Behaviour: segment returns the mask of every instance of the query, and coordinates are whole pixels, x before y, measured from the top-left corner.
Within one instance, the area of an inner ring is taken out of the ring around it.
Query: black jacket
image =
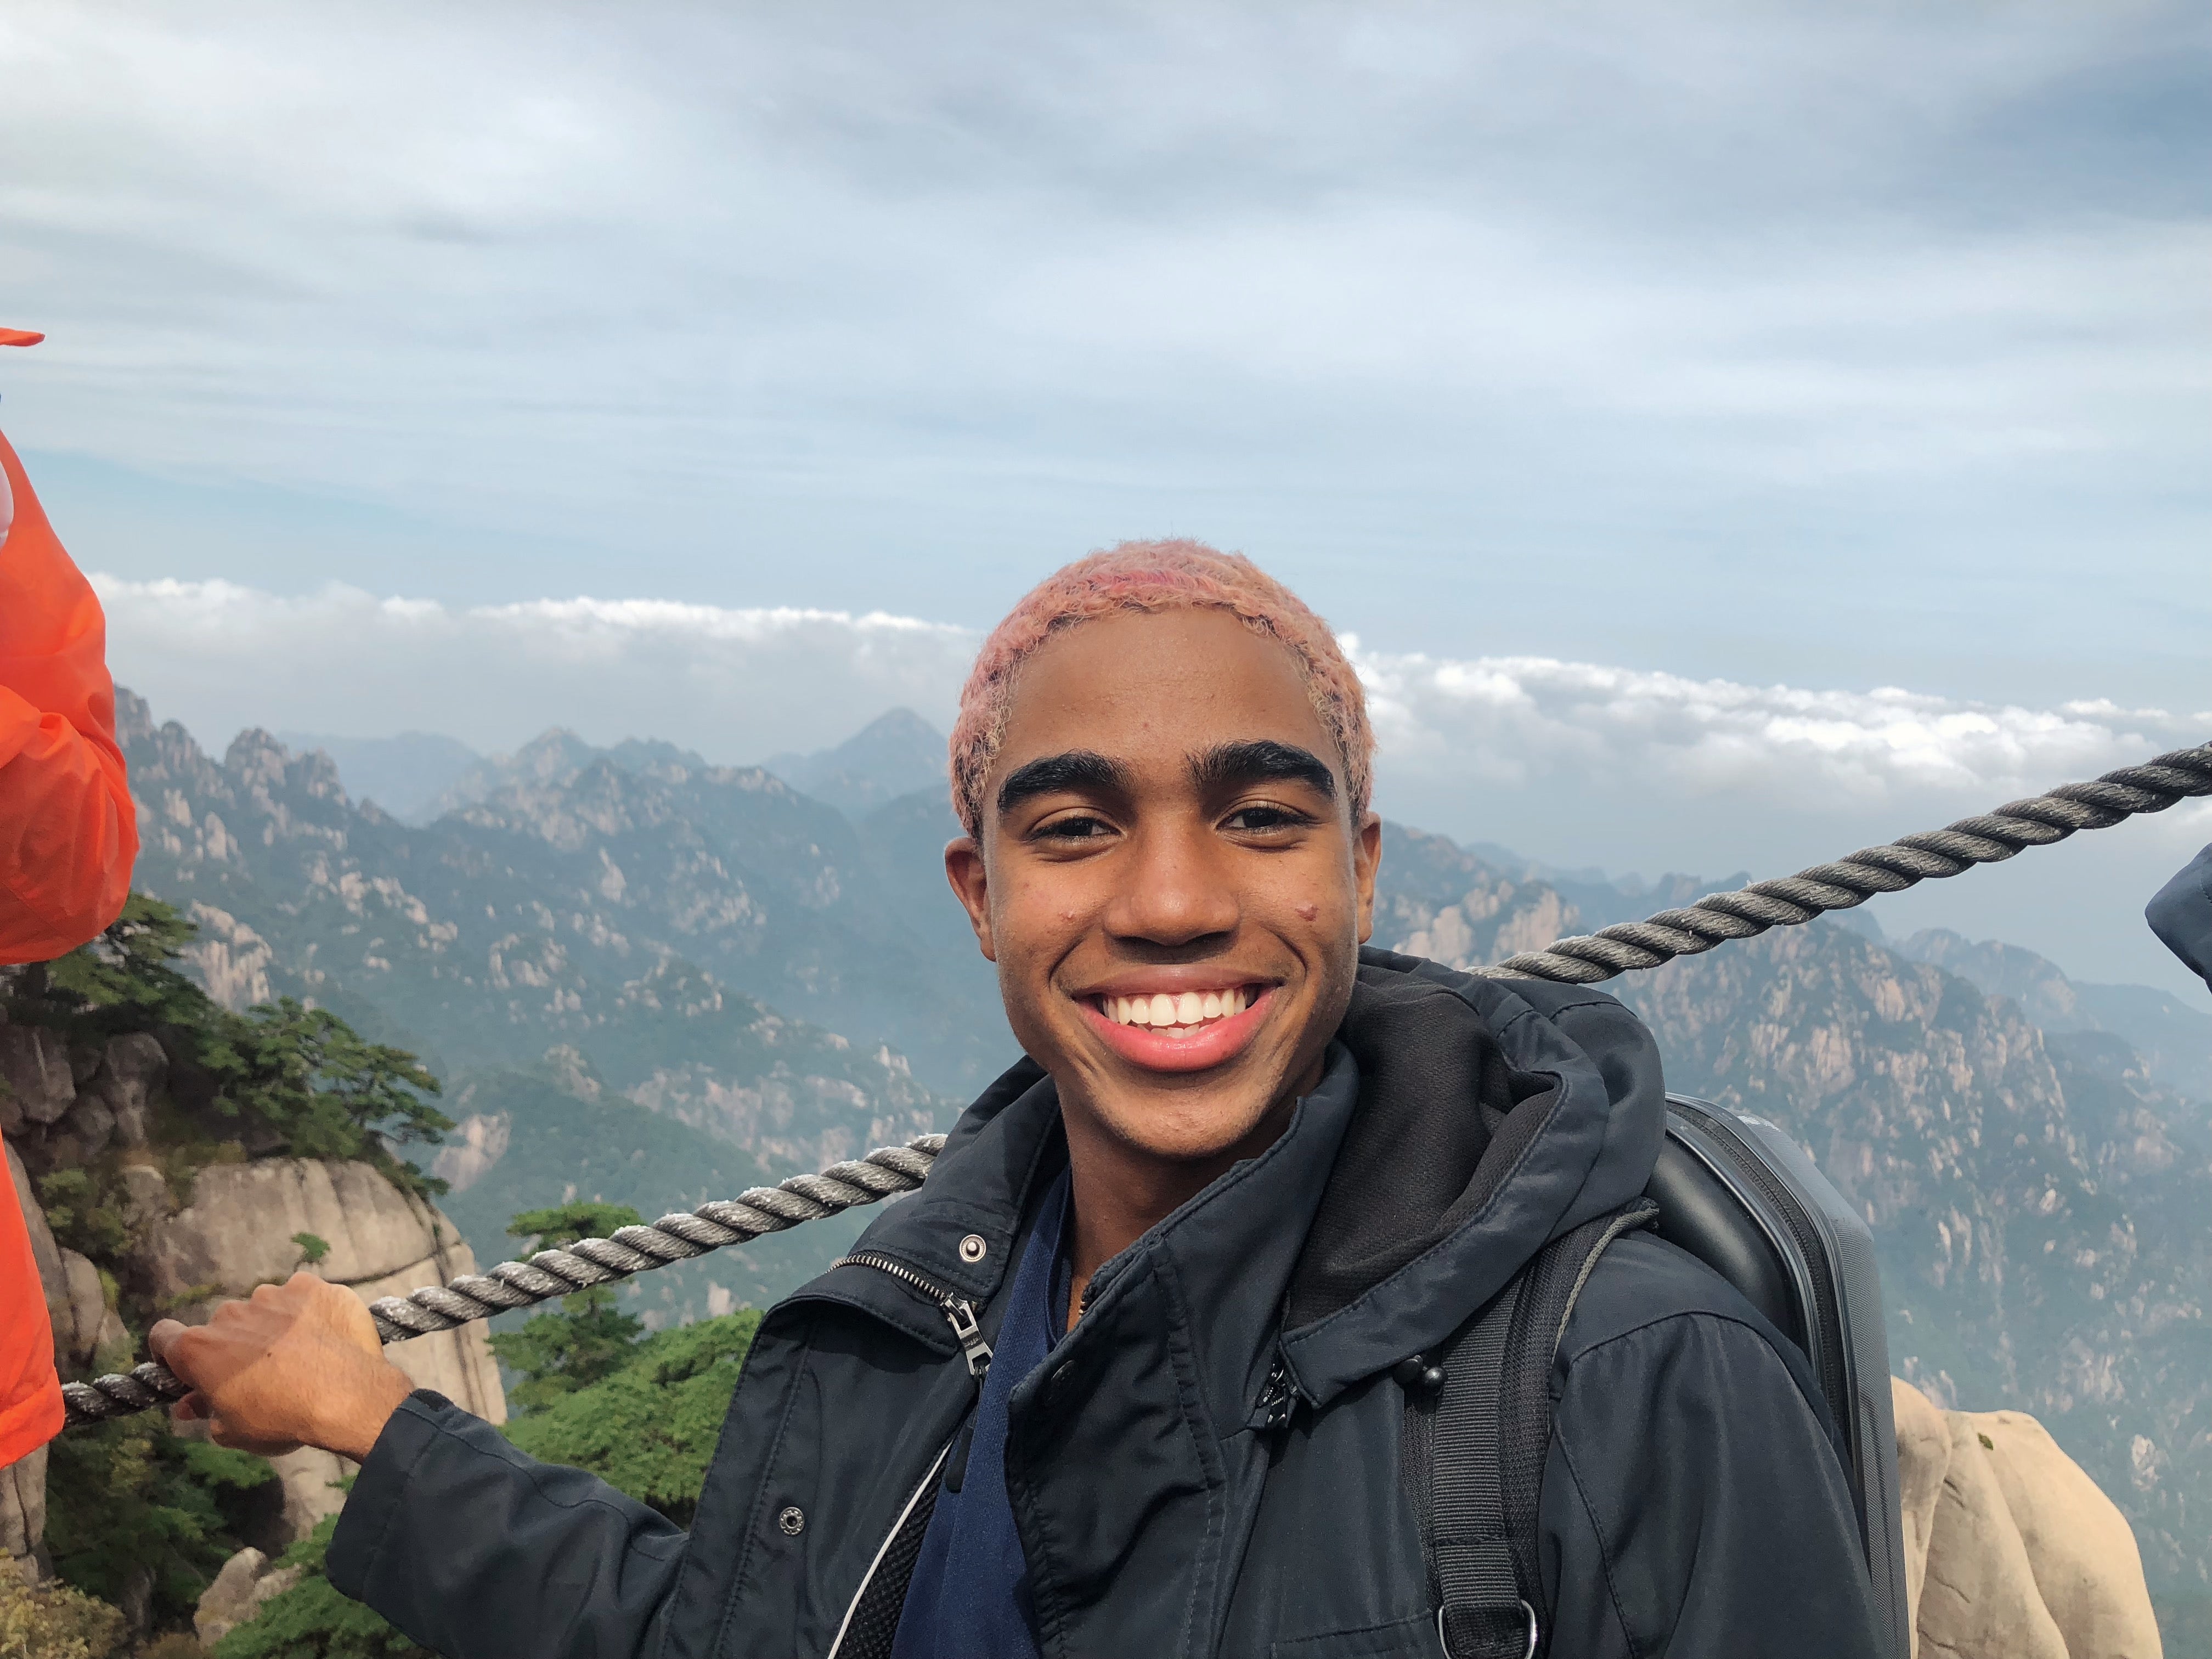
[[[1371,951],[1323,1081],[1266,1153],[1238,1165],[1098,1272],[1084,1319],[1012,1396],[1006,1468],[1047,1656],[1440,1656],[1413,1516],[1400,1489],[1398,1359],[1439,1345],[1549,1238],[1639,1194],[1660,1145],[1663,1096],[1656,1050],[1638,1021],[1604,994],[1533,981],[1492,982]],[[427,1392],[402,1406],[361,1472],[328,1556],[331,1581],[452,1659],[830,1656],[877,1651],[887,1608],[863,1605],[898,1519],[968,1413],[976,1389],[939,1306],[889,1272],[854,1265],[833,1269],[770,1312],[751,1348],[690,1534],[585,1474],[534,1463],[486,1425]],[[1818,1391],[1796,1351],[1718,1278],[1679,1250],[1639,1233],[1609,1250],[1578,1302],[1553,1373],[1556,1425],[1538,1516],[1556,1659],[1714,1654],[1860,1659],[1880,1652],[1850,1489]],[[922,1190],[884,1212],[860,1245],[972,1300],[995,1329],[1026,1212],[1066,1158],[1052,1085],[1024,1062],[969,1108]],[[1266,1429],[1259,1405],[1279,1355],[1299,1395],[1287,1430]]]
[[[2146,918],[2153,931],[2185,964],[2212,987],[2212,846],[2208,846],[2154,896],[2147,908]]]

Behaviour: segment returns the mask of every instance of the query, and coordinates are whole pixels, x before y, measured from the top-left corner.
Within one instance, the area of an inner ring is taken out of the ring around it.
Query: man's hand
[[[389,1417],[415,1386],[405,1374],[383,1358],[376,1328],[365,1306],[353,1292],[301,1271],[282,1286],[262,1285],[246,1301],[225,1302],[204,1327],[189,1328],[174,1320],[161,1321],[149,1334],[154,1355],[196,1390],[172,1408],[176,1421],[205,1419],[217,1444],[271,1456],[311,1444],[358,1462],[365,1459]]]

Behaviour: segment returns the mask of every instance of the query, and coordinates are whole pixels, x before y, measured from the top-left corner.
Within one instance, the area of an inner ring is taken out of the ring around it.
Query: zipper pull
[[[993,1358],[993,1350],[981,1335],[974,1307],[967,1300],[948,1297],[941,1304],[945,1316],[961,1347],[971,1375],[980,1381],[985,1375]]]
[[[1256,1426],[1264,1432],[1279,1432],[1289,1427],[1298,1400],[1286,1360],[1278,1352],[1255,1407]]]

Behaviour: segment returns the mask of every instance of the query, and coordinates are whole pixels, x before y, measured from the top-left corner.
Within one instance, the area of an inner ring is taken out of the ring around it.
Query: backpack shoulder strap
[[[1413,1356],[1396,1369],[1407,1396],[1401,1470],[1419,1518],[1441,1641],[1449,1659],[1535,1659],[1547,1635],[1536,1547],[1538,1498],[1551,1436],[1549,1372],[1576,1301],[1604,1250],[1621,1234],[1650,1222],[1657,1206],[1644,1199],[1585,1224],[1547,1246],[1435,1356]]]

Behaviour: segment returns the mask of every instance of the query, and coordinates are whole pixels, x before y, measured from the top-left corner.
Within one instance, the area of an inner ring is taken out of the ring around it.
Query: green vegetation
[[[252,1619],[232,1630],[214,1647],[214,1659],[436,1659],[429,1651],[416,1645],[367,1607],[341,1594],[327,1579],[325,1559],[338,1519],[331,1516],[283,1556],[281,1565],[302,1570],[301,1581],[264,1603]]]
[[[602,1379],[507,1425],[508,1438],[535,1458],[589,1470],[681,1525],[690,1525],[742,1364],[761,1319],[757,1311],[747,1310],[655,1334],[637,1344],[623,1364]]]
[[[77,1055],[128,1032],[152,1032],[170,1058],[170,1089],[134,1159],[155,1164],[181,1199],[198,1169],[265,1154],[363,1158],[416,1191],[442,1189],[394,1156],[394,1146],[436,1140],[452,1123],[432,1103],[438,1083],[409,1053],[365,1041],[334,1014],[286,998],[238,1015],[214,1003],[174,965],[193,930],[165,905],[135,896],[121,920],[94,945],[0,982],[0,1018],[56,1029]],[[180,1632],[216,1569],[238,1547],[255,1489],[274,1478],[266,1461],[178,1436],[150,1413],[67,1432],[52,1447],[46,1540],[66,1588],[0,1598],[0,1659],[14,1659],[13,1640],[27,1654],[112,1659],[123,1638],[111,1605],[149,1590],[154,1629]],[[744,1312],[648,1336],[610,1287],[592,1287],[492,1340],[513,1374],[514,1441],[532,1455],[586,1468],[681,1523],[689,1523],[758,1315]],[[331,1586],[324,1568],[333,1520],[285,1555],[303,1577],[217,1645],[218,1659],[424,1659],[423,1651]],[[46,1174],[39,1191],[58,1237],[98,1264],[135,1343],[158,1314],[131,1254],[140,1244],[118,1157],[111,1152]],[[609,1233],[641,1218],[625,1205],[589,1201],[522,1211],[507,1229],[545,1248]],[[758,1175],[744,1154],[719,1150],[728,1168],[702,1167],[691,1133],[670,1125],[669,1165],[720,1190],[740,1190]],[[329,1242],[304,1231],[292,1237],[307,1264],[322,1259]]]
[[[363,1159],[410,1191],[442,1189],[394,1154],[393,1146],[437,1139],[452,1124],[432,1103],[439,1083],[409,1052],[366,1041],[334,1014],[286,997],[240,1015],[216,1003],[177,967],[195,929],[166,904],[133,894],[118,921],[89,946],[0,977],[0,1019],[56,1031],[78,1061],[125,1034],[151,1034],[169,1060],[168,1087],[146,1126],[149,1144],[127,1158],[157,1168],[180,1200],[199,1169],[265,1154]],[[155,1631],[187,1630],[199,1594],[234,1550],[255,1501],[247,1495],[275,1477],[266,1460],[177,1436],[157,1413],[66,1431],[52,1443],[46,1541],[60,1579],[73,1592],[116,1604],[148,1591]],[[135,1253],[143,1243],[119,1146],[49,1170],[37,1183],[40,1203],[59,1243],[91,1258],[136,1349],[153,1320],[206,1294],[211,1285],[157,1305]],[[0,1659],[12,1626],[76,1603],[13,1600],[0,1613]],[[33,1652],[74,1653],[57,1625],[40,1634]],[[329,1243],[304,1232],[294,1237],[307,1263],[322,1258]],[[103,1659],[109,1649],[87,1635],[88,1659]]]
[[[162,1125],[169,1150],[187,1152],[186,1165],[216,1161],[219,1144],[244,1133],[258,1151],[329,1159],[363,1158],[410,1191],[439,1192],[444,1188],[392,1153],[393,1146],[438,1140],[453,1124],[427,1098],[441,1092],[438,1080],[406,1050],[368,1042],[337,1015],[286,996],[239,1015],[216,1003],[174,966],[196,930],[167,904],[134,892],[117,921],[98,939],[51,963],[27,968],[9,983],[0,1013],[14,1023],[44,1025],[60,1033],[76,1050],[95,1050],[109,1038],[129,1032],[153,1031],[173,1058],[174,1090],[189,1121]],[[89,1226],[104,1204],[90,1191],[57,1196]],[[233,1135],[221,1135],[222,1120],[236,1121]]]
[[[43,1177],[38,1182],[40,1202],[50,1228],[60,1243],[98,1261],[118,1259],[130,1247],[130,1231],[119,1211],[111,1203],[102,1202],[107,1195],[97,1188],[93,1173],[84,1169],[62,1169]]]
[[[111,1659],[125,1650],[125,1620],[119,1610],[62,1584],[51,1583],[33,1588],[22,1584],[10,1572],[0,1571],[0,1659]]]
[[[523,1379],[506,1390],[510,1411],[523,1417],[608,1376],[623,1364],[643,1332],[642,1322],[617,1310],[612,1287],[593,1286],[562,1299],[562,1313],[534,1316],[518,1332],[489,1337],[495,1355]],[[621,1226],[639,1224],[642,1218],[629,1206],[594,1201],[576,1201],[515,1214],[506,1231],[514,1237],[536,1240],[538,1249],[561,1248],[586,1237],[608,1236]]]
[[[289,996],[256,1007],[228,1034],[228,1050],[239,1061],[217,1105],[229,1115],[250,1109],[282,1138],[283,1150],[295,1157],[330,1159],[368,1158],[402,1183],[442,1192],[444,1183],[428,1180],[383,1151],[383,1143],[435,1142],[454,1124],[422,1097],[439,1093],[440,1084],[410,1053],[368,1042],[327,1009],[308,1008]]]
[[[236,1534],[244,1493],[276,1478],[262,1458],[176,1436],[159,1414],[143,1414],[67,1431],[51,1443],[47,1477],[49,1511],[46,1541],[62,1581],[105,1601],[120,1602],[140,1574],[149,1575],[155,1627],[188,1624],[198,1596],[224,1559],[239,1547]]]

